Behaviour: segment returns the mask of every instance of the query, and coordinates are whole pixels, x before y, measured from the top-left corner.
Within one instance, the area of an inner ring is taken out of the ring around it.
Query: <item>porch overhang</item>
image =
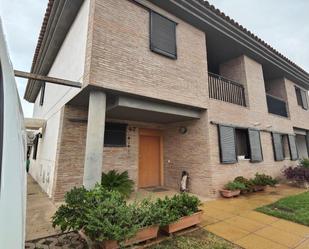
[[[125,96],[116,96],[107,106],[107,112],[106,114],[108,118],[130,120],[147,122],[164,123],[168,123],[177,122],[195,119],[200,119],[200,111],[198,110],[178,106],[164,103],[160,103],[152,101],[139,99]]]
[[[42,134],[44,133],[46,126],[46,120],[44,119],[29,118],[25,118],[24,120],[25,128],[28,130],[41,130]]]
[[[71,100],[68,104],[79,106],[88,107],[89,97],[89,93],[92,91],[104,91],[107,95],[106,118],[123,120],[147,122],[160,123],[171,123],[199,119],[202,113],[206,109],[200,107],[185,105],[179,103],[164,101],[157,99],[150,98],[142,96],[129,94],[124,92],[113,91],[109,89],[87,86]]]

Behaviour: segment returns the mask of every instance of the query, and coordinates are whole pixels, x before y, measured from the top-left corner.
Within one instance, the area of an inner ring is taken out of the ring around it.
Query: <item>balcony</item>
[[[246,106],[246,104],[244,86],[238,83],[231,80],[225,78],[219,75],[214,74],[209,72],[208,76],[209,88],[209,96],[210,98],[219,100],[242,106]]]
[[[273,96],[269,94],[266,94],[268,110],[268,112],[273,114],[285,117],[288,117],[287,104],[285,101],[280,98]]]

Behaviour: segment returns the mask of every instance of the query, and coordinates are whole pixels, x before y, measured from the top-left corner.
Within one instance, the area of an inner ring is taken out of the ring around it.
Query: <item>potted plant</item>
[[[134,210],[132,206],[128,206],[125,201],[123,195],[116,191],[108,191],[98,184],[93,190],[87,190],[83,187],[79,188],[75,188],[68,192],[65,197],[65,204],[61,205],[52,218],[53,226],[59,226],[63,232],[65,231],[78,230],[81,235],[87,242],[90,248],[96,248],[115,249],[120,247],[118,245],[131,238],[135,235],[139,228],[137,224],[131,223],[134,218]]]
[[[125,242],[125,245],[129,245],[134,244],[148,240],[156,238],[158,234],[159,226],[160,214],[160,210],[157,209],[155,203],[152,202],[148,199],[144,199],[144,200],[138,203],[138,202],[131,204],[131,206],[133,210],[133,217],[132,224],[136,224],[138,228],[138,230],[135,236]]]
[[[265,174],[261,174],[257,173],[256,174],[254,179],[252,179],[253,187],[254,191],[261,191],[265,190],[266,186],[275,186],[278,182],[277,180],[272,178],[272,177]]]
[[[220,190],[221,195],[224,197],[229,198],[239,196],[241,191],[242,190],[246,189],[246,187],[243,183],[236,181],[230,181],[232,182],[228,182],[224,187],[224,189]]]
[[[287,179],[292,181],[299,187],[308,189],[309,187],[309,168],[307,167],[302,166],[302,164],[298,165],[300,166],[294,167],[289,167],[285,169],[283,173]]]
[[[252,181],[242,176],[239,176],[235,178],[234,181],[237,182],[243,183],[245,185],[245,189],[241,189],[241,194],[244,194],[253,192],[253,185]]]
[[[170,198],[166,197],[163,199],[158,199],[155,204],[155,207],[160,217],[160,229],[164,232],[170,234],[192,226],[196,225],[200,223],[202,219],[202,211],[198,208],[201,204],[200,200],[196,197],[190,195],[186,193],[181,193]]]

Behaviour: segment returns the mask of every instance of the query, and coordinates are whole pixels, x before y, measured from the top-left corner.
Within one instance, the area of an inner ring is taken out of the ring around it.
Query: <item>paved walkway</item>
[[[27,184],[27,200],[26,223],[26,241],[33,240],[53,235],[58,233],[60,231],[53,229],[51,222],[51,218],[56,210],[55,206],[48,197],[41,189],[39,185],[36,183],[32,177],[28,175]]]
[[[285,249],[289,248],[302,249],[309,249],[309,227],[301,225],[281,219],[270,216],[254,211],[255,208],[272,203],[285,196],[297,194],[305,190],[283,185],[276,188],[268,188],[265,192],[261,192],[247,195],[232,199],[221,199],[214,201],[207,202],[203,205],[204,217],[203,226],[209,231],[246,249]]]

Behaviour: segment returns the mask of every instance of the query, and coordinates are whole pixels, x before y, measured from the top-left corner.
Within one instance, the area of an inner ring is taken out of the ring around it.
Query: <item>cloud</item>
[[[305,0],[289,1],[291,0],[258,0],[254,1],[242,0],[209,0],[209,2],[258,36],[277,50],[308,72],[309,72],[309,19],[308,17],[309,1]]]
[[[250,0],[208,0],[227,15],[228,15],[253,32],[287,57],[309,72],[309,31],[308,18],[309,0],[299,0],[295,1],[287,0]],[[32,60],[45,10],[47,6],[47,0],[0,0],[0,14],[3,20],[5,30],[8,42],[10,55],[15,69],[30,71]],[[33,105],[26,102],[23,98],[27,80],[17,79],[17,83],[25,116],[32,116]]]
[[[48,0],[0,0],[0,14],[2,18],[10,55],[14,68],[19,70],[30,71],[32,60],[38,37],[41,25],[47,5]],[[16,78],[19,93],[25,117],[31,117],[32,115],[33,104],[26,102],[23,98],[27,81],[27,80]]]

